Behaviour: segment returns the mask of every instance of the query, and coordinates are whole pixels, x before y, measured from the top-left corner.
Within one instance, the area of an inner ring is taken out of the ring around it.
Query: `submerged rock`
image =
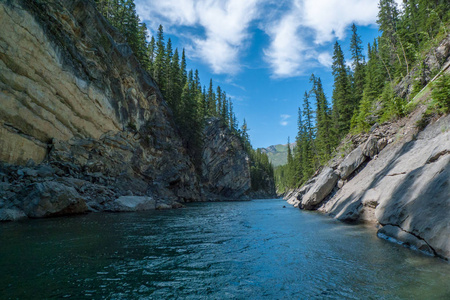
[[[3,208],[5,209],[0,208],[0,221],[16,221],[27,218],[27,215],[21,210],[17,208]]]
[[[423,240],[410,233],[405,231],[397,226],[387,225],[378,230],[377,235],[381,238],[393,241],[423,252],[429,255],[435,255],[434,250]]]
[[[127,211],[125,212],[139,211],[152,210],[156,209],[156,201],[152,197],[146,196],[123,196],[118,198],[114,201],[112,211]]]

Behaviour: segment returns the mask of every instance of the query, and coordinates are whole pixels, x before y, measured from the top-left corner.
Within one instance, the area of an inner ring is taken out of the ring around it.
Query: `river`
[[[305,212],[286,205],[283,200],[256,200],[248,202],[196,203],[184,209],[135,213],[105,213],[0,224],[0,299],[72,298],[77,299],[171,299],[175,298],[200,299],[342,299],[450,299],[450,264],[435,258],[425,256],[400,246],[377,238],[374,228],[344,224],[317,213]]]

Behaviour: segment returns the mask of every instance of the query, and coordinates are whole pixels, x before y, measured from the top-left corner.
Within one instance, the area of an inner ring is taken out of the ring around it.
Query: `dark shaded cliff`
[[[211,118],[207,122],[204,134],[204,146],[202,156],[202,183],[204,187],[204,193],[207,198],[211,200],[242,199],[248,199],[247,193],[250,189],[251,183],[249,165],[249,158],[239,138],[231,133],[231,131],[219,118]]]

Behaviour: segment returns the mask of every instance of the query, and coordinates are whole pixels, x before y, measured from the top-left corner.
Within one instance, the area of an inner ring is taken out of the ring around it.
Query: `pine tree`
[[[172,74],[172,64],[173,52],[171,40],[169,37],[166,47],[166,48],[163,66],[164,67],[164,71],[165,79],[164,78],[165,85],[165,89],[164,94],[165,98],[168,103],[174,105],[172,104],[176,101],[174,98],[174,92],[173,82],[174,84],[176,74]]]
[[[334,121],[337,122],[336,126],[338,129],[338,135],[342,137],[347,133],[350,127],[350,123],[355,107],[350,91],[350,83],[343,52],[337,40],[334,46],[334,51],[332,69],[332,73],[334,77],[333,104]]]
[[[221,116],[222,114],[222,91],[220,86],[217,86],[216,93],[216,101],[217,107],[216,112],[217,116]]]
[[[169,78],[170,79],[171,95],[170,97],[171,101],[169,104],[176,115],[178,115],[180,111],[180,105],[181,97],[183,89],[180,73],[179,56],[178,49],[175,49],[172,59],[170,63]]]
[[[313,73],[310,80],[313,84],[313,87],[310,93],[315,95],[316,101],[316,138],[315,143],[317,147],[317,151],[319,156],[318,160],[322,163],[325,163],[330,157],[333,148],[337,142],[334,137],[333,130],[331,115],[327,100],[323,88],[322,83],[320,78],[315,77]]]
[[[210,116],[214,116],[216,115],[215,94],[213,88],[212,78],[210,81],[209,86],[206,98],[207,108],[207,115]]]
[[[154,38],[152,35],[150,43],[148,44],[147,51],[148,61],[149,61],[147,69],[149,73],[153,76],[154,72],[154,61],[155,57],[156,43]]]
[[[315,169],[316,165],[316,154],[314,142],[315,135],[313,125],[313,113],[309,101],[310,95],[305,91],[303,106],[303,112],[304,126],[303,131],[302,149],[303,153],[302,154],[303,161],[301,163],[303,171],[303,177],[308,178],[312,175]]]
[[[224,91],[222,97],[222,118],[225,124],[229,124],[229,105],[226,94]]]
[[[357,32],[357,28],[354,23],[352,26],[352,35],[351,39],[350,48],[352,55],[353,78],[354,78],[353,94],[355,106],[358,105],[362,98],[364,88],[365,76],[365,59],[363,53],[363,49],[361,39]]]
[[[157,83],[158,83],[160,89],[164,94],[165,88],[165,64],[166,52],[164,40],[163,26],[159,25],[157,37],[156,48],[157,46],[156,53],[154,64],[154,78]]]
[[[183,47],[182,54],[181,63],[180,67],[181,77],[182,80],[181,81],[182,85],[184,86],[187,80],[187,68],[186,61],[185,50]]]

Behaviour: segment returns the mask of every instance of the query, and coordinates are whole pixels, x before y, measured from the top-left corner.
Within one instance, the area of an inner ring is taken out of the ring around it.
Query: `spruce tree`
[[[354,23],[352,26],[352,35],[351,39],[350,48],[352,55],[353,78],[354,82],[353,89],[353,94],[355,106],[358,105],[362,98],[364,88],[365,76],[365,59],[363,53],[363,49],[361,39],[357,32],[357,28]]]
[[[156,47],[156,43],[154,38],[152,35],[150,43],[148,43],[147,51],[148,61],[148,65],[147,69],[149,73],[153,76],[154,74],[154,63]]]
[[[355,106],[351,93],[349,77],[346,66],[343,52],[337,40],[334,46],[334,51],[332,69],[332,73],[334,77],[333,104],[333,110],[334,118],[338,130],[337,132],[340,137],[344,136],[348,131],[350,127],[350,123]]]
[[[315,77],[313,73],[310,80],[314,84],[311,93],[315,95],[316,101],[316,137],[315,142],[317,150],[319,156],[318,160],[322,163],[325,163],[330,157],[333,148],[337,142],[334,136],[330,108],[329,110],[328,104],[323,88],[321,80],[319,77]]]
[[[159,25],[157,37],[156,48],[156,54],[154,64],[154,78],[157,83],[158,83],[160,89],[164,94],[165,88],[165,70],[166,52],[164,40],[163,26]]]

